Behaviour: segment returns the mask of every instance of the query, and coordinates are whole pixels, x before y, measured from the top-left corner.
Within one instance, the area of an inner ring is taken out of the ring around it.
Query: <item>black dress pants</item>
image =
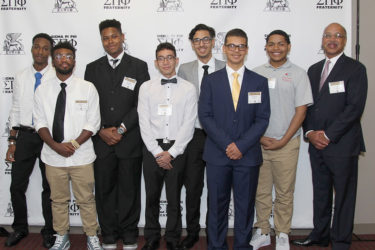
[[[10,188],[11,198],[14,214],[14,220],[12,226],[15,231],[28,232],[27,210],[27,206],[25,193],[28,187],[29,179],[34,167],[36,159],[39,158],[39,166],[41,173],[43,190],[41,195],[42,205],[42,211],[45,222],[45,225],[41,233],[53,233],[52,213],[50,195],[50,188],[45,175],[45,165],[40,159],[40,154],[43,144],[43,142],[37,133],[19,131],[17,141],[15,155],[15,161],[12,165],[11,180],[11,184]]]
[[[201,197],[204,185],[204,175],[206,163],[203,159],[203,154],[204,146],[206,138],[206,133],[201,129],[196,128],[192,139],[189,143],[186,149],[186,166],[184,172],[184,178],[183,183],[185,187],[186,191],[186,215],[187,231],[189,235],[199,235],[200,229],[200,215]]]
[[[181,191],[183,179],[183,174],[185,163],[185,154],[177,156],[171,163],[173,168],[169,170],[165,170],[158,165],[153,155],[144,146],[143,162],[143,166],[146,194],[146,213],[145,211],[146,224],[144,230],[144,234],[146,241],[151,241],[160,240],[161,227],[159,222],[160,200],[163,185],[165,182],[165,186],[167,201],[167,222],[164,236],[166,241],[176,245],[180,240],[182,228],[181,217],[181,206],[180,202],[181,198]],[[166,144],[158,142],[159,144],[165,152],[174,144],[172,143]]]
[[[95,189],[96,204],[99,222],[101,228],[101,232],[103,236],[103,242],[108,244],[115,243],[119,237],[125,242],[130,243],[136,243],[139,234],[138,227],[138,223],[140,218],[141,204],[141,183],[142,161],[142,157],[130,158],[119,158],[113,149],[105,158],[97,158],[94,163]]]
[[[316,152],[310,152],[310,158],[312,170],[313,184],[314,228],[310,235],[311,239],[319,241],[332,241],[332,249],[337,250],[350,249],[353,228],[357,188],[358,166],[358,156],[338,157],[332,156],[328,156],[314,150]],[[335,191],[333,219],[332,214],[333,189]]]

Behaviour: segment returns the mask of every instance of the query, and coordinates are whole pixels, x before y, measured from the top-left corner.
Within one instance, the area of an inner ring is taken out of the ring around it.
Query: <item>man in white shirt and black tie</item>
[[[141,135],[145,145],[143,153],[143,167],[146,191],[146,223],[144,231],[146,243],[142,249],[147,250],[158,249],[160,242],[159,204],[162,189],[164,182],[168,204],[167,209],[168,214],[164,238],[165,238],[168,250],[180,249],[181,223],[180,197],[183,180],[183,176],[185,165],[185,149],[188,143],[192,139],[194,131],[194,125],[197,115],[197,101],[196,90],[192,84],[176,76],[176,70],[179,60],[176,56],[175,47],[169,43],[162,43],[157,46],[155,65],[159,70],[162,76],[145,82],[140,89],[138,101],[138,112]]]

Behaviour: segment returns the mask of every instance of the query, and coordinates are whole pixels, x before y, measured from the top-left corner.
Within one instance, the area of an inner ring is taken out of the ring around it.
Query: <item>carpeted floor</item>
[[[9,248],[5,247],[4,245],[6,238],[0,236],[0,250],[46,250],[42,246],[42,238],[40,234],[35,233],[31,233],[24,239],[20,243],[13,247]],[[353,235],[353,242],[351,250],[375,250],[375,235],[359,235],[358,238]],[[71,242],[71,246],[70,250],[86,250],[86,239],[84,235],[80,234],[71,234],[70,237]],[[192,250],[206,250],[206,238],[201,236],[199,241]],[[324,250],[328,250],[332,247],[323,248],[315,247],[311,247],[307,248],[291,246],[291,250],[298,250],[302,249],[315,250],[321,249]],[[272,244],[273,245],[261,248],[260,250],[275,250],[275,239],[276,238],[272,237]],[[138,244],[139,245],[138,249],[141,249],[144,243],[144,238],[140,236]],[[228,237],[228,244],[232,245],[233,241],[233,237]],[[159,249],[162,250],[166,249],[164,241],[162,243]],[[302,238],[306,236],[292,236],[291,239]],[[118,245],[118,250],[122,249],[122,244],[119,240]]]

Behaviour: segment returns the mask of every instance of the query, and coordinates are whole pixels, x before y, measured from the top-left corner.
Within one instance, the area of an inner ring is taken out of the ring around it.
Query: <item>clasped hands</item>
[[[226,153],[227,157],[231,159],[232,160],[238,160],[242,158],[242,154],[240,150],[239,150],[237,146],[233,141],[232,143],[228,145],[226,149]]]
[[[158,154],[157,154],[155,158],[157,163],[159,166],[160,167],[166,170],[169,170],[173,168],[171,162],[173,159],[173,158],[168,151],[164,151]]]
[[[309,141],[313,144],[316,149],[321,150],[328,146],[328,145],[330,142],[330,140],[326,138],[325,134],[323,130],[318,130],[316,131],[312,131],[307,134],[307,137]]]

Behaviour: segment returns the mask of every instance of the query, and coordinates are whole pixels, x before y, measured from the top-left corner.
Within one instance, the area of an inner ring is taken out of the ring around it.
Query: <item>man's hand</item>
[[[234,142],[232,142],[232,143],[228,145],[226,149],[226,153],[227,157],[233,160],[238,160],[242,158],[242,154]]]
[[[172,157],[167,150],[162,152],[156,155],[156,161],[159,166],[160,167],[166,170],[169,170],[173,168],[172,163],[171,165]]]
[[[64,142],[66,143],[55,143],[53,149],[55,151],[59,154],[64,157],[68,157],[72,156],[75,152],[75,149],[73,145],[69,142]]]
[[[14,162],[15,160],[14,156],[16,148],[16,145],[10,145],[9,144],[8,149],[6,153],[6,161],[10,162]]]
[[[123,136],[117,133],[117,128],[115,127],[110,127],[108,128],[104,128],[100,129],[99,134],[99,135],[104,142],[109,146],[117,144],[121,139],[122,137]]]
[[[317,131],[312,131],[307,134],[307,137],[308,139],[313,145],[316,149],[321,150],[325,148],[331,142],[325,137],[324,132],[325,131],[319,130]]]
[[[286,143],[283,139],[277,140],[277,139],[264,136],[262,136],[260,142],[265,150],[276,150],[281,148],[285,146],[286,144]]]

